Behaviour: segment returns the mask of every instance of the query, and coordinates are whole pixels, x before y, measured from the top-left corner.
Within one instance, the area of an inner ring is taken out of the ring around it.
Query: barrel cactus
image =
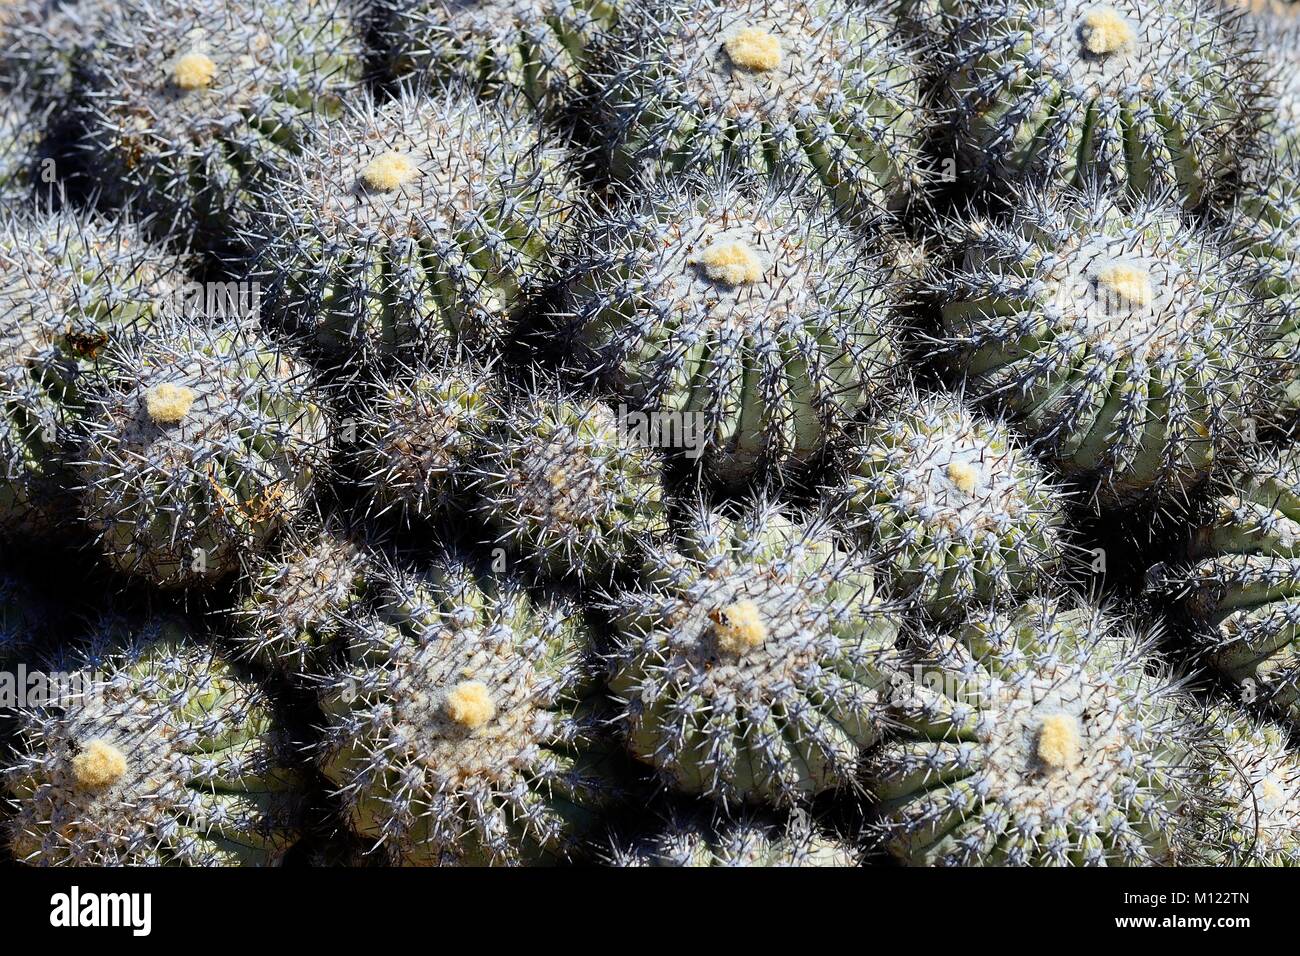
[[[1201,821],[1199,852],[1205,865],[1226,866],[1300,866],[1300,760],[1288,745],[1289,733],[1276,723],[1254,720],[1222,705],[1208,715],[1210,762],[1205,786],[1214,802]]]
[[[8,0],[0,8],[0,88],[18,90],[42,104],[59,100],[66,95],[70,87],[73,64],[78,47],[91,41],[111,16],[116,5],[110,0]]]
[[[376,5],[380,33],[395,73],[447,78],[488,90],[507,85],[523,92],[531,103],[549,113],[571,105],[582,91],[582,81],[591,51],[623,5],[619,0],[384,0]]]
[[[910,679],[895,686],[893,714],[902,732],[875,755],[868,771],[872,792],[882,801],[880,826],[888,848],[897,859],[913,865],[1146,865],[1174,862],[1188,840],[1182,822],[1196,811],[1200,729],[1180,711],[1178,685],[1156,668],[1148,672],[1150,641],[1128,636],[1095,610],[1035,600],[1012,613],[976,612],[954,637],[938,636],[917,654]]]
[[[690,516],[678,549],[651,549],[640,582],[611,596],[618,636],[611,657],[610,689],[622,704],[622,729],[631,754],[655,767],[666,785],[683,792],[707,794],[722,802],[790,805],[825,791],[853,788],[861,750],[875,742],[882,730],[897,628],[891,611],[876,598],[873,565],[846,547],[823,520],[798,521],[771,504],[757,503],[738,519],[701,509]]]
[[[101,360],[78,427],[78,483],[82,509],[111,565],[163,587],[202,586],[234,571],[304,510],[314,477],[327,463],[329,419],[306,367],[246,328],[225,322],[207,326],[178,321],[155,326],[148,333],[114,344]]]
[[[1208,647],[1210,664],[1239,688],[1239,694],[1249,702],[1269,704],[1291,719],[1300,718],[1300,665],[1297,661],[1300,630],[1300,458],[1294,448],[1275,453],[1259,453],[1248,459],[1239,480],[1225,480],[1209,519],[1194,535],[1190,552],[1195,562],[1188,568],[1170,568],[1152,578],[1155,586],[1177,598],[1199,627],[1198,634]]]
[[[300,828],[303,775],[288,756],[293,746],[262,689],[212,647],[189,641],[180,622],[157,619],[140,622],[113,621],[102,624],[118,632],[108,655],[73,655],[59,666],[72,667],[50,702],[18,709],[18,744],[2,768],[13,816],[7,825],[8,845],[15,859],[37,865],[153,866],[158,865],[262,866],[278,862],[295,841]]]
[[[0,211],[19,208],[27,201],[36,159],[35,151],[40,139],[40,130],[29,101],[13,96],[0,94]]]
[[[661,466],[656,452],[626,428],[611,408],[599,401],[566,396],[541,387],[511,412],[500,414],[497,426],[487,433],[471,467],[476,508],[496,533],[498,542],[514,550],[545,574],[583,579],[607,576],[620,565],[639,564],[640,549],[661,543],[668,529]]]
[[[1015,184],[1027,177],[1055,185],[1085,185],[1094,180],[1138,195],[1173,190],[1193,205],[1235,168],[1237,157],[1254,132],[1252,118],[1258,115],[1263,64],[1218,5],[1204,0],[1105,0],[990,0],[958,4],[947,30],[951,40],[945,102],[949,122],[964,168],[980,179]]]
[[[426,94],[407,90],[388,102],[359,95],[349,100],[341,116],[311,125],[299,154],[276,173],[263,178],[257,192],[259,242],[265,245],[258,268],[301,333],[327,352],[386,351],[411,346],[442,353],[451,343],[489,352],[501,342],[511,316],[538,275],[545,254],[577,197],[563,146],[542,133],[515,95],[480,103],[462,89]]]
[[[503,408],[495,382],[488,370],[468,362],[446,361],[413,366],[375,377],[369,396],[355,418],[344,421],[343,438],[356,463],[359,483],[369,498],[369,512],[373,515],[395,512],[408,522],[415,519],[429,520],[445,513],[453,503],[466,497],[474,460],[481,451],[482,439]]]
[[[355,831],[386,859],[407,865],[536,863],[574,855],[595,811],[612,791],[600,755],[599,728],[588,698],[593,689],[589,639],[573,608],[550,601],[533,601],[513,579],[478,575],[459,559],[441,558],[423,572],[396,571],[381,585],[370,614],[357,617],[348,630],[349,665],[321,691],[320,701],[327,723],[320,767],[337,791]]]
[[[805,813],[797,813],[785,824],[748,813],[735,820],[720,817],[710,820],[697,816],[672,816],[659,832],[626,845],[616,844],[610,855],[610,862],[617,866],[634,867],[844,867],[857,865],[857,853],[853,847],[834,837],[820,832]]]
[[[801,465],[842,436],[849,422],[864,408],[887,393],[895,380],[897,311],[902,297],[887,252],[864,248],[834,219],[810,205],[800,193],[775,184],[752,193],[745,181],[725,176],[663,181],[649,195],[592,226],[573,270],[566,303],[573,363],[641,415],[659,442],[696,461],[702,457],[714,475],[728,483],[741,484],[762,469]]]
[[[1111,196],[1091,189],[1059,198],[1046,193],[1027,196],[1004,226],[978,218],[967,222],[964,261],[934,286],[943,304],[943,344],[966,374],[968,392],[1005,408],[1062,470],[1094,485],[1098,501],[1105,506],[1178,496],[1207,477],[1222,456],[1249,437],[1255,398],[1269,372],[1269,360],[1251,341],[1261,325],[1255,294],[1240,285],[1217,232],[1185,226],[1176,209],[1156,202],[1127,209]]]
[[[104,353],[109,342],[148,326],[175,299],[183,264],[179,257],[147,242],[136,225],[126,219],[85,216],[66,210],[55,213],[29,213],[6,220],[0,235],[0,381],[0,533],[48,532],[65,522],[71,510],[68,439],[72,418],[80,410],[79,384]]]
[[[341,99],[361,81],[361,39],[343,0],[321,0],[308,4],[227,0],[201,6],[176,0],[127,0],[97,34],[95,43],[79,50],[73,86],[85,134],[85,163],[103,189],[161,215],[159,224],[181,232],[198,245],[217,247],[248,228],[248,182],[295,147],[308,116],[338,112]]]
[[[247,570],[248,592],[234,614],[236,643],[247,657],[266,668],[279,671],[298,684],[307,684],[324,674],[345,643],[347,615],[360,607],[375,568],[364,547],[334,518],[322,522],[313,518],[290,530],[274,552],[255,557]]]
[[[867,0],[852,5],[819,0],[657,0],[625,11],[610,34],[592,79],[608,112],[614,174],[625,179],[689,169],[729,166],[810,178],[836,203],[861,214],[896,209],[925,194],[926,178],[919,148],[925,120],[917,55],[900,33],[888,4]]]
[[[1001,601],[1045,586],[1061,584],[1063,558],[1061,492],[1053,487],[1036,461],[1020,446],[1003,423],[981,417],[950,396],[917,396],[871,426],[850,452],[846,478],[829,492],[831,499],[868,548],[879,554],[895,591],[940,614],[962,609],[973,601]]]

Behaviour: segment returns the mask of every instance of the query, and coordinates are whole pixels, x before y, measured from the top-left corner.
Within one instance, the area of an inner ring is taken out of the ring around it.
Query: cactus
[[[18,661],[31,658],[42,639],[46,637],[53,610],[42,597],[32,593],[33,578],[21,572],[16,564],[7,562],[0,566],[0,670],[7,671]],[[4,696],[4,682],[0,680],[0,701]],[[4,713],[5,705],[0,703],[0,713]],[[17,690],[16,683],[11,689]]]
[[[325,466],[329,421],[303,365],[238,325],[219,323],[208,328],[178,322],[155,326],[149,333],[113,344],[100,362],[95,388],[88,391],[85,415],[79,423],[77,470],[82,507],[108,561],[122,572],[146,578],[161,587],[204,586],[237,569],[242,561],[260,552],[271,537],[303,511],[315,474]]]
[[[1271,454],[1259,452],[1245,462],[1242,478],[1234,483],[1225,479],[1210,519],[1194,534],[1190,553],[1195,562],[1190,568],[1168,570],[1153,581],[1156,588],[1179,599],[1182,607],[1200,626],[1197,633],[1209,650],[1209,663],[1237,687],[1247,701],[1267,703],[1293,720],[1300,716],[1300,666],[1296,638],[1300,636],[1300,458],[1294,449]]]
[[[782,825],[752,814],[733,820],[718,818],[710,821],[697,816],[671,817],[660,831],[645,839],[627,846],[615,844],[610,855],[612,865],[627,867],[847,867],[857,865],[857,854],[854,848],[819,831],[804,813],[793,814],[788,824]]]
[[[148,244],[132,221],[60,212],[7,219],[0,234],[0,359],[0,533],[47,533],[64,522],[74,507],[66,465],[70,417],[79,410],[78,382],[93,368],[109,341],[148,325],[174,294],[182,263],[175,255]]]
[[[1012,185],[1028,177],[1053,186],[1094,182],[1138,195],[1176,190],[1183,200],[1195,204],[1235,167],[1237,157],[1252,135],[1264,65],[1233,27],[1232,17],[1204,0],[1105,0],[990,0],[958,4],[947,30],[951,40],[945,102],[951,132],[964,165],[977,179]]]
[[[884,2],[842,4],[819,0],[711,0],[703,3],[659,0],[625,11],[603,47],[602,62],[591,73],[608,115],[613,173],[622,178],[725,165],[811,178],[832,201],[860,213],[899,208],[925,195],[926,178],[919,152],[925,121],[915,52],[899,32]]]
[[[1200,822],[1199,847],[1203,865],[1222,866],[1300,866],[1300,761],[1288,745],[1288,733],[1275,723],[1253,720],[1221,705],[1209,714],[1211,764],[1205,786],[1214,800],[1211,810]]]
[[[640,549],[661,543],[668,530],[661,467],[656,453],[626,430],[610,408],[599,401],[571,398],[540,388],[519,407],[499,416],[499,425],[487,434],[471,470],[478,511],[498,535],[497,541],[516,551],[545,574],[583,579],[607,576],[618,566],[639,564]]]
[[[1151,641],[1124,634],[1095,610],[1033,601],[1009,615],[977,611],[954,638],[936,637],[916,657],[913,683],[896,685],[893,712],[903,731],[876,754],[867,772],[874,794],[882,801],[880,826],[891,854],[913,865],[1145,865],[1173,862],[1189,838],[1180,822],[1195,812],[1200,763],[1198,729],[1180,710],[1177,685],[1157,670],[1149,673]]]
[[[299,828],[301,774],[286,756],[291,746],[263,690],[212,648],[185,640],[185,626],[172,620],[152,619],[140,623],[115,620],[100,624],[117,636],[98,635],[92,647],[107,639],[111,653],[73,651],[65,683],[47,705],[20,708],[17,751],[3,765],[3,778],[14,814],[8,825],[8,844],[16,860],[38,865],[266,865],[276,863],[295,841]]]
[[[886,606],[875,597],[873,566],[845,547],[823,520],[797,521],[770,504],[758,503],[737,519],[700,509],[693,515],[677,550],[650,550],[639,586],[618,591],[611,599],[618,635],[611,657],[610,689],[623,705],[621,722],[629,749],[638,758],[655,766],[666,784],[681,791],[706,794],[726,803],[792,804],[824,791],[853,788],[860,751],[880,736],[896,627]]]
[[[0,8],[0,87],[18,90],[42,104],[62,100],[70,90],[72,65],[77,48],[91,43],[111,16],[116,5],[108,0],[7,0]]]
[[[321,527],[317,519],[291,529],[274,553],[255,557],[248,570],[249,592],[234,613],[236,625],[235,641],[246,656],[266,668],[280,671],[295,683],[306,684],[323,674],[343,645],[348,614],[359,608],[374,570],[365,549],[334,520],[327,519]]]
[[[1218,233],[1183,226],[1176,209],[1155,201],[1126,211],[1111,197],[1087,190],[1061,198],[1038,194],[1025,198],[1006,225],[992,225],[980,218],[967,222],[964,262],[933,286],[943,305],[943,346],[966,372],[968,392],[1004,407],[1063,471],[1095,485],[1097,501],[1104,506],[1170,498],[1185,492],[1208,476],[1219,458],[1250,435],[1252,404],[1271,366],[1251,341],[1262,323],[1255,295],[1239,285]]]
[[[405,90],[394,100],[382,103],[363,96],[349,101],[342,117],[312,125],[299,155],[280,172],[265,178],[258,190],[259,233],[267,244],[258,269],[280,293],[290,317],[325,351],[387,350],[410,345],[441,352],[452,342],[487,352],[501,342],[508,320],[537,276],[544,254],[577,198],[562,145],[543,135],[515,97],[504,94],[486,105],[455,89],[428,95]]]
[[[898,411],[872,425],[862,441],[851,449],[847,478],[830,494],[865,545],[881,555],[895,589],[939,613],[949,613],[976,601],[999,601],[1060,580],[1063,560],[1061,492],[1051,486],[1036,461],[1019,446],[1003,423],[982,419],[953,398],[912,396]]]
[[[661,182],[648,196],[591,227],[566,294],[574,363],[641,413],[680,432],[667,443],[694,460],[703,456],[712,473],[726,483],[741,484],[762,469],[803,464],[840,436],[855,415],[892,386],[897,356],[895,329],[900,285],[884,250],[864,250],[846,230],[796,192],[774,184],[753,197],[742,180],[726,176]]]
[[[438,0],[383,0],[376,4],[379,29],[395,72],[452,79],[466,85],[494,89],[505,85],[522,91],[533,105],[551,114],[575,102],[581,91],[589,54],[622,5],[620,0]]]
[[[311,4],[263,3],[233,0],[201,5],[174,0],[127,0],[89,48],[80,50],[74,74],[74,92],[85,134],[85,163],[105,191],[137,203],[202,247],[216,247],[249,227],[249,183],[295,148],[308,116],[337,113],[343,96],[359,84],[362,44],[342,0],[320,0]]]
[[[40,130],[34,119],[34,112],[29,101],[0,93],[0,211],[20,208],[28,197],[31,181],[31,172],[36,159],[35,151],[40,139]]]
[[[432,520],[464,496],[473,458],[479,454],[483,437],[501,409],[497,388],[488,371],[470,363],[448,362],[401,369],[397,374],[377,376],[371,397],[353,423],[356,443],[355,453],[361,484],[369,496],[372,515],[395,510],[405,519]]]
[[[596,747],[596,723],[586,699],[592,690],[589,641],[572,608],[549,601],[533,601],[511,578],[479,576],[457,558],[441,558],[423,573],[400,571],[388,575],[370,614],[358,617],[349,628],[350,665],[319,696],[327,722],[320,767],[338,792],[355,831],[388,860],[409,865],[461,863],[513,864],[550,861],[573,854],[596,808],[612,793]]]

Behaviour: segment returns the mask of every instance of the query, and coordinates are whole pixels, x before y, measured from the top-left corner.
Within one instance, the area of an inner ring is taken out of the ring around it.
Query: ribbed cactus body
[[[740,180],[704,178],[661,183],[649,195],[594,226],[568,291],[575,363],[643,417],[654,441],[695,462],[701,458],[715,475],[729,483],[743,483],[761,469],[803,464],[841,435],[849,421],[892,386],[897,356],[895,337],[898,286],[883,250],[863,250],[847,231],[797,193],[775,185],[753,197]]]
[[[570,105],[582,91],[582,81],[591,51],[622,6],[621,0],[385,0],[377,5],[381,36],[396,73],[450,79],[490,90],[507,85],[523,92],[531,103],[548,112]]]
[[[321,692],[321,705],[327,720],[321,767],[336,789],[355,831],[389,860],[409,865],[460,863],[516,864],[554,860],[576,852],[578,837],[608,792],[609,782],[591,753],[596,727],[583,700],[591,689],[588,639],[572,607],[532,600],[512,579],[478,576],[458,561],[441,559],[425,572],[392,574],[375,600],[372,615],[359,617],[349,631],[350,665]]]
[[[789,804],[821,792],[853,786],[860,751],[880,735],[896,626],[888,609],[875,597],[872,565],[846,549],[824,522],[801,523],[765,504],[734,520],[707,510],[691,515],[678,550],[654,550],[647,556],[641,584],[617,594],[613,600],[618,637],[611,661],[610,689],[623,704],[622,729],[632,754],[656,767],[667,784],[679,790],[710,795],[720,801]]]
[[[875,756],[869,770],[870,789],[882,801],[881,826],[890,851],[902,861],[916,865],[1148,865],[1173,862],[1180,847],[1182,819],[1192,808],[1198,764],[1195,726],[1180,715],[1175,683],[1148,670],[1147,645],[1127,638],[1094,611],[1033,602],[1011,614],[976,613],[954,638],[941,637],[919,653],[909,682],[895,687],[894,714],[903,731]]]
[[[885,4],[867,2],[848,5],[818,0],[713,0],[703,3],[657,0],[623,14],[604,47],[605,55],[592,77],[609,112],[613,171],[621,177],[725,166],[811,178],[831,200],[859,212],[898,208],[924,194],[925,180],[919,147],[924,121],[918,63]]]
[[[566,396],[541,390],[510,411],[500,412],[498,425],[485,436],[481,452],[470,466],[477,509],[495,532],[497,541],[518,553],[545,574],[582,579],[608,576],[617,566],[638,565],[641,549],[661,544],[668,530],[662,471],[657,453],[627,429],[611,408],[599,401]]]
[[[1217,866],[1300,866],[1300,760],[1290,748],[1288,732],[1277,724],[1254,720],[1223,705],[1210,713],[1209,767],[1204,785],[1213,801],[1201,824],[1203,831],[1199,836],[1200,863]]]
[[[935,288],[943,304],[944,343],[967,376],[967,392],[1005,408],[1062,470],[1094,483],[1099,501],[1108,505],[1178,494],[1206,477],[1221,456],[1248,436],[1254,399],[1272,366],[1253,340],[1261,325],[1256,297],[1239,283],[1217,235],[1185,227],[1174,208],[1153,203],[1125,211],[1114,199],[1089,190],[1061,198],[1027,196],[1009,223],[997,226],[980,219],[967,224],[964,262]]]
[[[497,346],[577,196],[563,147],[545,138],[516,95],[481,103],[465,90],[452,90],[426,95],[407,92],[382,104],[360,95],[349,101],[342,116],[312,125],[298,156],[259,188],[259,231],[267,245],[259,268],[285,300],[291,319],[319,346],[334,353],[412,347],[441,352],[453,343],[488,352]]]
[[[613,865],[627,867],[849,867],[857,865],[857,853],[852,846],[819,831],[804,814],[796,814],[786,824],[748,814],[734,820],[720,818],[712,820],[694,817],[674,817],[668,820],[660,832],[625,846],[614,846],[610,861]]]
[[[170,323],[119,345],[102,358],[79,430],[77,470],[82,507],[106,557],[116,568],[164,587],[201,586],[231,573],[304,510],[315,474],[324,467],[329,435],[326,413],[306,368],[253,333],[230,323],[202,327],[185,323]]]
[[[950,397],[915,397],[868,428],[861,442],[851,448],[846,479],[829,493],[865,545],[880,556],[898,596],[910,596],[934,612],[945,613],[966,607],[971,601],[1002,601],[1040,586],[1058,585],[1063,555],[1061,493],[1051,486],[1038,463],[1018,444],[1004,424],[983,418]]]
[[[135,625],[106,652],[74,654],[59,665],[72,668],[67,689],[45,706],[24,707],[18,711],[18,742],[14,755],[5,761],[3,777],[14,815],[8,826],[9,848],[17,860],[36,865],[264,865],[276,863],[295,841],[299,828],[301,774],[286,757],[290,747],[263,691],[211,647],[187,641],[182,624],[153,620]]]
[[[1209,646],[1211,664],[1238,687],[1243,697],[1253,702],[1266,702],[1292,719],[1300,716],[1300,549],[1300,461],[1292,450],[1272,456],[1260,455],[1249,460],[1245,474],[1236,487],[1228,486],[1216,500],[1216,514],[1195,535],[1192,552],[1198,560],[1189,570],[1168,572],[1166,588],[1186,598],[1186,607],[1201,626],[1201,637]]]
[[[40,139],[40,129],[33,114],[33,108],[28,100],[0,93],[0,212],[20,208],[27,199],[36,160],[35,149]]]
[[[371,515],[395,511],[406,519],[432,519],[446,512],[453,503],[465,499],[476,457],[480,454],[484,435],[504,410],[491,374],[479,366],[455,361],[401,369],[395,375],[381,376],[373,384],[373,392],[355,421],[355,456],[359,479],[368,498]]]
[[[218,244],[247,228],[249,182],[295,147],[307,118],[338,112],[342,98],[358,86],[361,68],[361,41],[347,4],[333,0],[308,4],[262,3],[231,0],[200,6],[173,0],[131,0],[105,25],[92,46],[79,52],[73,86],[86,132],[86,166],[104,188],[164,217],[163,221],[200,245]]]
[[[149,326],[174,301],[183,266],[179,257],[148,243],[130,220],[82,216],[66,211],[14,217],[0,229],[0,411],[0,531],[49,530],[68,510],[72,499],[66,491],[70,418],[81,410],[80,381],[93,369],[110,342]]]
[[[1208,189],[1233,169],[1251,132],[1252,106],[1262,69],[1259,56],[1243,41],[1221,9],[1202,0],[1112,0],[991,0],[979,3],[958,3],[946,29],[951,41],[945,106],[964,168],[985,180],[991,178],[1012,184],[1026,177],[1057,185],[1103,182],[1107,187],[1141,193],[1176,189],[1187,202],[1198,203]]]
[[[247,571],[248,593],[234,614],[236,625],[235,640],[246,656],[267,668],[279,671],[296,683],[305,684],[325,673],[344,645],[348,615],[360,607],[375,569],[364,548],[331,521],[323,528],[294,529],[274,553],[257,557]]]

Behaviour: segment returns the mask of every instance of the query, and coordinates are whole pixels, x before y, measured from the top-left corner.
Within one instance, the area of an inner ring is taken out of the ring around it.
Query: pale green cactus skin
[[[1064,197],[1030,194],[1023,199],[1010,223],[998,226],[978,218],[968,223],[963,263],[934,286],[943,304],[944,344],[966,376],[967,394],[1005,409],[1062,471],[1092,485],[1098,504],[1107,507],[1177,497],[1205,479],[1224,455],[1249,441],[1256,402],[1273,365],[1254,340],[1263,322],[1255,294],[1240,284],[1220,233],[1188,229],[1177,209],[1154,202],[1127,209],[1114,197],[1089,190]]]
[[[105,191],[165,217],[167,227],[190,235],[196,244],[236,238],[249,228],[249,185],[270,165],[283,161],[296,148],[309,117],[338,114],[344,99],[358,89],[362,70],[362,42],[348,5],[338,0],[301,4],[267,4],[230,0],[198,6],[179,0],[128,0],[98,32],[95,43],[79,52],[73,90],[86,131],[85,163]],[[207,80],[187,87],[175,75],[179,63],[192,53],[208,57],[213,68]]]
[[[898,359],[896,336],[900,286],[885,251],[863,249],[850,232],[798,192],[774,184],[751,193],[746,181],[724,176],[662,181],[648,196],[594,224],[567,292],[574,365],[601,382],[630,407],[678,430],[676,453],[703,464],[725,484],[742,484],[764,470],[799,467],[839,438],[861,411],[890,392]],[[752,256],[753,269],[736,282],[714,277],[706,261],[714,250],[738,243]]]
[[[867,548],[880,555],[892,587],[903,597],[911,597],[937,615],[951,614],[976,601],[999,602],[1063,581],[1062,492],[1053,487],[1034,458],[1018,444],[1004,423],[983,418],[951,397],[911,395],[890,416],[869,426],[860,442],[849,448],[846,480],[829,492],[830,499]]]
[[[213,649],[192,641],[180,623],[158,619],[139,623],[111,622],[100,626],[119,635],[98,634],[85,651],[59,664],[60,670],[76,669],[86,684],[47,708],[24,708],[17,713],[19,742],[13,757],[5,761],[3,777],[13,815],[8,824],[8,843],[15,859],[34,865],[158,866],[163,865],[256,866],[276,864],[296,840],[300,826],[302,774],[286,757],[290,747],[263,690]],[[115,779],[87,780],[77,768],[77,757],[96,745],[107,745],[124,760]]]
[[[496,384],[488,370],[469,363],[449,362],[400,369],[396,374],[376,376],[370,395],[355,421],[355,451],[359,481],[368,497],[368,513],[377,517],[394,511],[407,521],[434,519],[470,497],[468,489],[475,457],[481,452],[483,439],[504,409]],[[344,446],[350,444],[345,421]]]
[[[582,92],[582,84],[592,49],[601,42],[606,28],[616,19],[623,0],[384,0],[376,5],[380,33],[395,72],[458,81],[490,90],[506,86],[521,90],[534,106],[550,114],[572,103]]]
[[[502,344],[513,316],[538,278],[549,250],[579,196],[564,145],[543,133],[519,96],[506,93],[483,103],[454,89],[426,94],[405,90],[387,102],[358,94],[347,102],[341,114],[310,125],[298,155],[259,181],[255,232],[265,244],[257,268],[281,302],[293,327],[324,352],[346,357],[355,352],[391,353],[396,350],[445,353],[457,346],[486,357]],[[411,167],[397,180],[371,182],[373,163],[395,155]]]
[[[1210,663],[1252,703],[1266,703],[1293,721],[1300,716],[1300,554],[1300,461],[1293,449],[1273,455],[1260,453],[1249,460],[1243,476],[1237,483],[1227,482],[1215,502],[1215,513],[1195,534],[1191,554],[1198,561],[1188,570],[1167,572],[1163,588],[1186,599],[1186,608],[1202,628],[1201,638],[1209,645]]]
[[[1147,670],[1149,642],[1133,641],[1095,611],[1032,601],[1010,615],[978,611],[954,638],[940,637],[918,653],[911,674],[895,688],[894,716],[903,731],[876,754],[867,772],[872,792],[881,800],[881,831],[891,854],[910,865],[1149,865],[1175,862],[1187,839],[1179,823],[1194,807],[1199,766],[1197,727],[1182,716],[1176,682]]]
[[[404,865],[510,865],[551,862],[580,853],[580,838],[597,808],[614,792],[598,755],[598,727],[585,700],[593,689],[589,638],[573,607],[532,600],[513,579],[478,575],[456,559],[440,559],[423,573],[395,572],[382,587],[369,615],[360,616],[349,629],[349,665],[321,690],[320,703],[326,718],[320,768],[335,788],[355,832],[384,859]]]
[[[1258,89],[1264,72],[1260,58],[1232,27],[1231,16],[1203,0],[1106,0],[996,0],[974,3],[958,1],[946,25],[952,48],[944,105],[964,167],[983,181],[993,179],[1011,187],[1029,178],[1056,186],[1081,186],[1094,182],[1136,195],[1175,192],[1193,205],[1233,169],[1252,132],[1250,119],[1259,109]]]
[[[469,468],[475,507],[496,533],[496,541],[515,551],[545,574],[582,580],[608,577],[617,567],[639,565],[642,549],[660,546],[667,535],[667,516],[661,464],[657,452],[628,431],[610,407],[599,401],[567,396],[542,388],[508,412],[497,412],[498,426],[484,436],[481,453]]]
[[[747,868],[806,868],[851,867],[857,865],[858,854],[854,847],[833,836],[820,832],[805,814],[794,814],[788,822],[776,822],[749,813],[734,820],[672,816],[660,831],[629,845],[615,845],[610,854],[610,864],[623,867],[703,868],[712,867]]]
[[[329,416],[305,366],[243,327],[227,323],[206,328],[180,321],[159,326],[130,342],[117,344],[100,361],[76,434],[78,491],[84,515],[109,563],[122,572],[144,578],[161,587],[202,587],[234,572],[304,511],[316,475],[325,467],[330,433]],[[177,419],[160,419],[150,410],[153,397],[158,389],[184,389],[193,402]]]
[[[1211,796],[1211,808],[1199,821],[1197,860],[1205,866],[1300,866],[1300,759],[1289,746],[1289,732],[1275,723],[1256,720],[1222,704],[1205,716],[1211,732],[1208,742],[1209,764],[1203,786]]]
[[[736,168],[810,179],[832,203],[864,214],[895,210],[924,197],[927,180],[919,151],[925,121],[918,58],[883,3],[865,2],[848,5],[818,0],[711,0],[702,4],[664,0],[626,11],[612,31],[592,80],[609,108],[614,175],[627,179],[699,169]],[[772,68],[754,68],[731,59],[726,43],[747,28],[775,37],[781,54]]]
[[[860,752],[880,737],[897,626],[892,612],[876,598],[873,566],[847,549],[825,522],[799,523],[772,505],[758,505],[736,520],[703,509],[690,516],[677,550],[654,551],[647,557],[640,585],[613,595],[618,640],[612,655],[610,689],[623,705],[622,728],[631,754],[657,768],[666,786],[730,803],[794,804],[824,791],[853,788]]]

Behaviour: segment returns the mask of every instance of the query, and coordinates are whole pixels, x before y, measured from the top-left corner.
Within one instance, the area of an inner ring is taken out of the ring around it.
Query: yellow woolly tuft
[[[1037,753],[1039,760],[1046,766],[1053,769],[1063,769],[1078,763],[1082,743],[1077,721],[1073,716],[1064,713],[1047,716],[1041,723],[1038,736]]]
[[[768,632],[760,611],[752,601],[742,600],[731,605],[712,615],[714,635],[719,649],[726,653],[739,656],[759,646],[766,640]]]
[[[1091,8],[1084,13],[1082,36],[1084,46],[1087,51],[1095,55],[1109,55],[1132,47],[1136,40],[1136,35],[1130,23],[1112,6],[1104,5]]]
[[[452,720],[466,729],[474,730],[483,726],[495,716],[496,708],[489,689],[483,682],[471,680],[459,683],[447,694],[446,712]]]
[[[74,778],[79,786],[91,790],[101,790],[110,786],[122,777],[128,768],[125,756],[115,747],[101,740],[96,739],[88,742],[72,760],[72,769]]]
[[[1107,305],[1146,308],[1152,304],[1154,297],[1154,290],[1149,272],[1141,267],[1124,263],[1112,263],[1099,270],[1096,277],[1101,289],[1111,300]]]
[[[204,53],[193,51],[183,55],[176,60],[172,69],[172,79],[175,85],[184,90],[194,90],[210,86],[215,76],[217,67],[214,61]]]
[[[190,410],[195,400],[195,393],[188,387],[171,383],[161,383],[150,388],[145,395],[146,410],[151,420],[158,424],[174,424],[183,420]]]
[[[974,467],[968,464],[954,461],[949,464],[946,469],[947,476],[959,490],[968,495],[973,493],[978,483],[978,472]]]
[[[695,261],[702,266],[708,279],[734,286],[757,282],[762,278],[762,264],[755,252],[745,243],[737,240],[714,243],[699,254]]]
[[[400,153],[389,151],[376,156],[361,172],[362,179],[373,189],[384,191],[394,190],[408,182],[416,176],[418,169],[409,157]]]
[[[779,37],[760,28],[748,27],[740,30],[724,41],[724,49],[733,64],[743,69],[753,71],[770,71],[781,65],[782,55]]]

